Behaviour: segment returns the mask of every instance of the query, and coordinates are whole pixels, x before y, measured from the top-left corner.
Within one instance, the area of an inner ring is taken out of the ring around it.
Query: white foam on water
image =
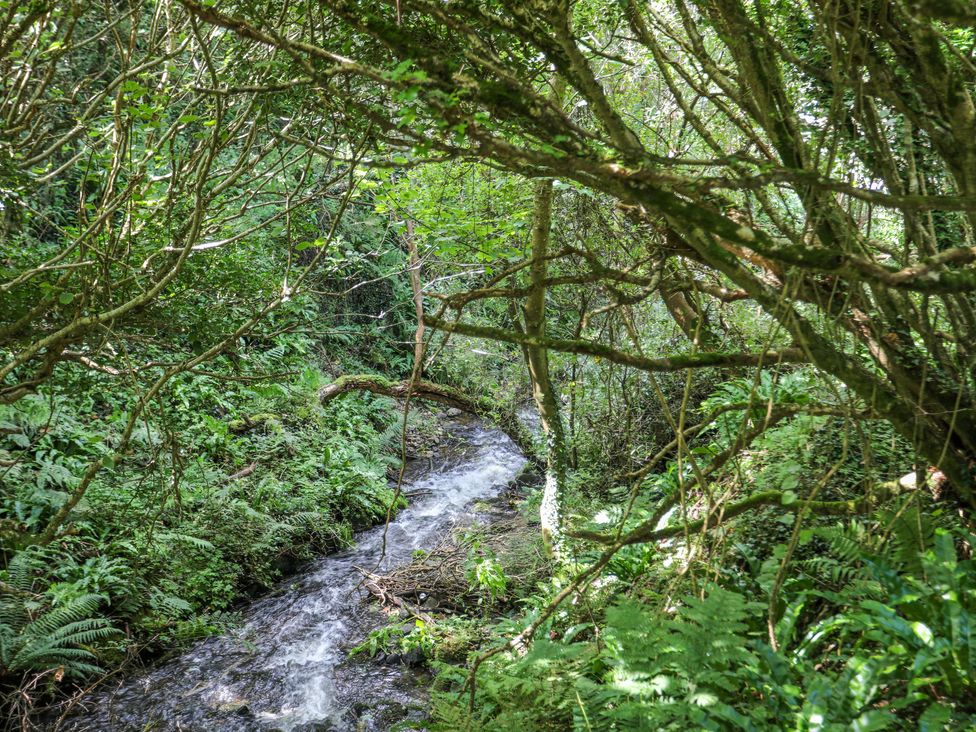
[[[413,550],[436,542],[453,520],[459,518],[474,501],[491,497],[513,480],[525,465],[525,460],[500,433],[479,430],[472,441],[477,450],[462,465],[444,472],[429,474],[410,486],[410,491],[430,491],[430,496],[401,512],[387,529],[387,565],[408,560]],[[334,621],[320,627],[320,632],[308,633],[282,644],[268,663],[272,666],[280,666],[291,681],[278,712],[261,714],[265,719],[274,719],[277,728],[286,732],[307,723],[325,721],[339,722],[342,709],[338,703],[334,678],[331,672],[345,657],[344,647],[348,639],[343,621]],[[382,530],[373,530],[363,537],[355,549],[323,561],[321,569],[312,578],[332,585],[304,606],[302,612],[330,616],[353,608],[357,603],[352,594],[361,577],[355,566],[372,569],[379,559],[382,545]]]

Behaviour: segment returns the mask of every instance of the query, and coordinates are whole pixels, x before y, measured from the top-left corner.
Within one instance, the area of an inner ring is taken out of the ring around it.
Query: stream
[[[101,732],[182,730],[186,732],[235,731],[385,730],[400,719],[421,718],[428,677],[396,660],[349,658],[348,651],[387,619],[374,605],[366,605],[358,567],[373,570],[382,554],[383,526],[357,534],[354,547],[313,561],[268,596],[244,608],[242,626],[232,633],[205,639],[180,656],[86,698],[61,730]],[[415,549],[431,549],[453,526],[477,521],[474,502],[494,497],[517,478],[526,461],[505,434],[461,417],[444,424],[453,442],[420,467],[415,461],[403,489],[416,495],[388,527],[386,554],[380,569],[408,563]]]

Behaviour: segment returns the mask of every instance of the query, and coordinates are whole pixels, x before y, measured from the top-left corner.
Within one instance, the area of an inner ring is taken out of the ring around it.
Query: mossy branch
[[[891,498],[905,491],[907,487],[899,479],[877,485],[872,491],[855,499],[834,501],[810,501],[798,500],[787,491],[773,490],[760,492],[734,503],[717,507],[706,517],[694,521],[657,528],[657,520],[645,522],[619,538],[615,535],[583,530],[567,531],[568,535],[606,545],[625,545],[656,542],[683,535],[696,533],[723,525],[732,519],[750,511],[767,506],[777,506],[787,512],[808,511],[819,516],[849,516],[869,513]]]
[[[651,358],[615,349],[597,342],[581,339],[560,339],[541,336],[534,336],[494,327],[447,321],[433,316],[425,316],[425,323],[433,328],[468,336],[526,346],[537,346],[556,351],[589,355],[649,372],[671,372],[691,368],[714,368],[751,367],[784,363],[802,363],[808,360],[800,348],[789,348],[761,353],[741,353],[707,352]]]
[[[411,398],[436,402],[478,416],[494,423],[504,432],[529,459],[536,461],[533,438],[530,432],[520,421],[514,411],[501,408],[497,401],[486,397],[472,396],[452,387],[421,379],[415,382],[411,392],[408,380],[392,381],[381,376],[368,374],[352,374],[339,377],[319,391],[319,399],[323,405],[349,392],[363,391],[399,399],[407,398],[408,392]]]

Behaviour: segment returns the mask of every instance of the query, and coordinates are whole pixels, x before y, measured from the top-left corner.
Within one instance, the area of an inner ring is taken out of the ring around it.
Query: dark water
[[[357,566],[373,570],[381,554],[381,527],[358,534],[355,548],[317,560],[285,584],[286,589],[247,607],[243,627],[231,634],[202,641],[185,654],[127,682],[89,697],[62,729],[80,731],[178,730],[198,732],[208,731],[385,730],[422,704],[425,678],[402,664],[348,659],[348,650],[385,621],[380,612],[364,603]],[[462,446],[433,461],[435,466],[412,479],[406,490],[431,492],[416,498],[389,526],[384,567],[407,563],[415,549],[434,547],[454,524],[473,521],[472,502],[497,495],[524,468],[525,460],[505,435],[474,423],[452,422],[448,426]]]

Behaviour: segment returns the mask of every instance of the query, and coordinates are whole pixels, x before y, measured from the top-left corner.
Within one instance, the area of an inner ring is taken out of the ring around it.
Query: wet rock
[[[378,705],[356,704],[354,708],[354,715],[356,722],[356,730],[366,732],[383,732],[393,729],[401,729],[398,725],[411,717],[419,719],[417,713],[412,713],[408,706],[396,701],[390,701]],[[415,729],[413,726],[405,729]]]
[[[246,700],[241,699],[235,699],[233,700],[221,703],[215,706],[216,711],[224,713],[232,713],[238,715],[248,717],[253,715]]]
[[[455,407],[450,407],[446,412],[446,416],[450,418],[455,418],[461,416],[462,410]]]
[[[401,655],[401,662],[408,667],[413,668],[425,665],[426,661],[426,658],[423,652],[420,648],[415,647]]]
[[[276,572],[283,576],[287,576],[293,573],[297,567],[297,562],[294,556],[288,553],[279,555],[275,558],[272,564]]]
[[[372,517],[359,516],[351,518],[349,522],[352,529],[356,533],[365,531],[372,527],[375,523]]]
[[[527,488],[540,486],[544,480],[543,476],[535,465],[531,463],[526,463],[514,480],[510,484],[510,488],[521,490]]]
[[[337,728],[333,723],[328,721],[326,722],[313,722],[300,725],[296,727],[290,728],[291,732],[335,732]]]
[[[426,665],[426,657],[421,649],[417,648],[413,648],[402,653],[377,654],[372,660],[386,666],[405,666],[409,668],[418,668]]]

